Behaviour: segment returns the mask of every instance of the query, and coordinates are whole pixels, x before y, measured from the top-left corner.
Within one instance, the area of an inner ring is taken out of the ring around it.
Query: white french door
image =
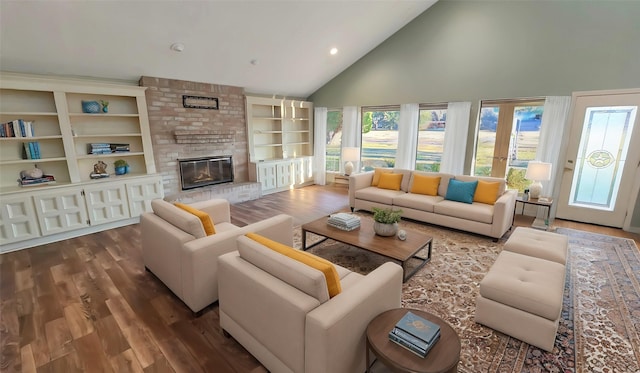
[[[634,181],[640,160],[640,122],[638,110],[640,106],[640,88],[631,90],[598,92],[574,92],[572,110],[570,116],[570,133],[557,207],[556,217],[571,220],[608,226],[622,228],[630,205],[634,200],[633,194]]]

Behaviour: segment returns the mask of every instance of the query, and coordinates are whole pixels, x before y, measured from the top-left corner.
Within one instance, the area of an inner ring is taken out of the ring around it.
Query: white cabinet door
[[[293,185],[292,176],[292,163],[289,161],[284,161],[276,163],[276,173],[277,177],[276,182],[276,187],[279,188],[287,187]]]
[[[293,160],[293,167],[294,185],[300,185],[314,180],[313,169],[313,157],[304,157]]]
[[[139,216],[144,212],[152,211],[151,206],[151,201],[154,199],[161,199],[164,195],[160,176],[133,182],[128,182],[126,185],[131,217],[135,217]]]
[[[130,217],[125,185],[122,181],[117,183],[103,183],[96,185],[89,186],[84,188],[85,198],[90,224],[95,225],[126,219]]]
[[[40,234],[31,196],[15,196],[11,197],[2,197],[0,204],[0,244],[2,245],[38,237]]]
[[[261,163],[257,165],[258,177],[258,181],[262,184],[262,192],[277,188],[276,187],[276,165],[272,163]]]
[[[82,189],[76,189],[74,188],[35,195],[34,198],[36,212],[42,233],[44,236],[73,230],[86,227],[88,226],[87,212],[84,198],[82,194]]]

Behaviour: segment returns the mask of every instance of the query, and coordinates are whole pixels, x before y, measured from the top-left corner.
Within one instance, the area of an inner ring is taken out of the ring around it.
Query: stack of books
[[[337,213],[330,215],[327,223],[332,226],[342,230],[349,231],[356,229],[360,227],[360,217],[347,213]]]
[[[55,179],[53,175],[42,175],[42,177],[36,178],[25,177],[18,180],[19,185],[22,187],[40,186],[42,185],[53,184],[55,183]]]
[[[436,344],[440,337],[440,326],[434,323],[410,312],[407,312],[400,321],[399,320],[389,334],[389,339],[393,342],[421,357],[425,358],[431,348]]]
[[[110,146],[111,151],[115,153],[118,152],[129,152],[130,150],[130,145],[128,144],[117,144],[111,143]]]
[[[110,144],[106,143],[90,143],[88,147],[88,152],[91,154],[110,154],[112,153],[111,149]]]

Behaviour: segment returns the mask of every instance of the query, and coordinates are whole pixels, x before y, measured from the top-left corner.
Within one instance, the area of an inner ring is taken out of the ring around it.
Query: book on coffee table
[[[429,350],[433,347],[440,337],[440,326],[432,322],[410,312],[407,312],[396,324],[389,334],[389,339],[416,354],[424,358]]]

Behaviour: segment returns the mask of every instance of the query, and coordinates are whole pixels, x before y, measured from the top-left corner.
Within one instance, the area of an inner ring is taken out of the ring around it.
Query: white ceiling
[[[366,1],[345,0],[341,1],[273,1],[265,0],[243,1],[171,1],[149,0],[123,1],[106,0],[96,1],[0,1],[0,69],[4,71],[63,76],[87,77],[114,80],[137,81],[141,75],[244,87],[247,92],[292,97],[306,97],[344,70],[432,5],[437,0],[393,1],[388,0]],[[184,44],[184,51],[180,53],[170,50],[170,45],[177,42]],[[333,47],[340,49],[337,55],[329,56],[329,50]]]

